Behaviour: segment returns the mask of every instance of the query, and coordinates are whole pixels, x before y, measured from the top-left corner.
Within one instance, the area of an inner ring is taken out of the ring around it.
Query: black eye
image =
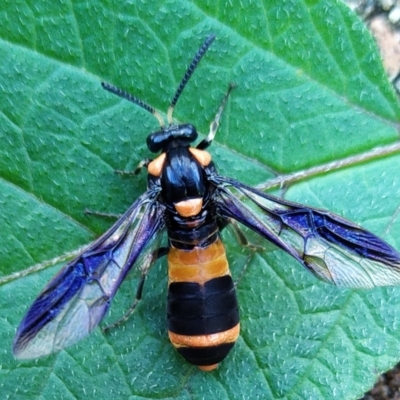
[[[190,143],[196,140],[198,136],[196,129],[193,125],[189,124],[184,124],[186,125],[181,125],[177,128],[179,128],[179,132],[175,135],[175,138],[179,139],[178,138],[186,140]]]
[[[147,145],[150,151],[154,153],[161,151],[165,151],[171,144],[175,142],[181,145],[188,145],[197,139],[198,135],[196,129],[193,125],[189,124],[182,124],[177,126],[171,126],[162,130],[151,133],[147,138]]]

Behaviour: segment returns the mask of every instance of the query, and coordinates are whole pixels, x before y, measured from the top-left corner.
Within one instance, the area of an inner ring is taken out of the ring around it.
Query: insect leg
[[[145,280],[147,273],[147,269],[146,272],[142,273],[138,286],[136,294],[134,301],[125,314],[119,319],[115,322],[102,328],[102,332],[106,333],[117,326],[126,322],[129,318],[134,312],[136,307],[141,299],[142,295],[142,292]]]
[[[136,175],[138,174],[137,169],[139,169],[140,172],[140,168],[136,168],[134,171],[115,170],[114,169],[114,173],[115,173],[122,176],[131,176]]]
[[[241,267],[241,270],[238,276],[234,281],[234,284],[235,288],[237,287],[244,276],[249,266],[254,254],[256,251],[254,250],[247,256],[245,264]]]
[[[146,158],[138,163],[137,167],[133,171],[115,170],[114,171],[116,174],[123,175],[127,176],[126,175],[130,176],[137,175],[139,174],[142,168],[147,168],[152,159],[148,159]]]
[[[227,91],[221,103],[216,115],[214,119],[210,125],[210,130],[208,136],[197,145],[197,149],[203,150],[209,146],[210,146],[216,135],[220,122],[223,111],[226,105],[227,100],[231,92],[234,87],[234,84],[230,83]]]
[[[239,223],[235,220],[231,218],[225,219],[218,219],[218,225],[221,232],[226,226],[230,231],[231,231],[239,245],[249,248],[256,251],[265,251],[264,247],[255,244],[250,242],[244,232]]]
[[[87,215],[93,215],[107,218],[118,219],[122,216],[122,214],[106,213],[99,212],[88,209],[85,209],[84,212]]]
[[[140,172],[142,168],[147,168],[148,164],[153,160],[151,159],[145,159],[141,161],[140,161],[135,170],[134,171],[114,170],[115,173],[124,176],[129,176],[138,175]],[[123,214],[105,213],[99,212],[87,209],[84,210],[85,214],[90,215],[94,215],[108,218],[119,219],[122,215]]]
[[[240,224],[235,220],[231,218],[218,218],[218,225],[221,232],[226,226],[230,230],[238,243],[238,244],[251,250],[247,257],[245,264],[241,268],[239,275],[234,281],[234,285],[236,288],[243,277],[253,257],[254,253],[266,250],[261,246],[257,245],[250,242],[243,231]]]
[[[129,318],[134,312],[138,304],[142,298],[143,289],[146,277],[149,269],[153,262],[164,256],[169,252],[169,248],[165,247],[158,248],[157,254],[153,254],[150,261],[144,262],[144,266],[142,266],[141,271],[142,273],[138,285],[134,301],[124,315],[119,319],[115,322],[102,328],[103,332],[106,333],[117,326],[126,322]]]

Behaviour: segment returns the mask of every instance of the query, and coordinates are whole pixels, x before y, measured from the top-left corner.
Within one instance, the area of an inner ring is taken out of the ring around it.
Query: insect
[[[375,235],[332,213],[284,200],[264,193],[233,179],[219,175],[206,148],[212,143],[218,128],[223,110],[232,87],[227,92],[210,127],[209,135],[195,147],[190,146],[199,136],[192,124],[174,124],[172,117],[174,108],[185,86],[215,37],[211,35],[204,42],[194,57],[178,87],[168,110],[166,127],[162,116],[152,107],[133,96],[107,83],[102,83],[105,89],[140,106],[155,116],[160,124],[160,130],[152,133],[146,138],[149,151],[160,154],[154,159],[141,162],[148,172],[148,188],[110,229],[61,270],[48,284],[31,306],[17,330],[13,348],[15,357],[23,359],[44,356],[77,342],[90,333],[104,317],[116,292],[131,269],[139,267],[143,273],[135,299],[140,300],[146,274],[155,259],[166,254],[168,259],[168,299],[167,314],[169,338],[175,348],[186,360],[204,370],[212,370],[225,358],[238,338],[240,328],[238,304],[232,279],[220,233],[227,225],[239,222],[288,253],[316,276],[324,281],[340,286],[367,288],[400,283],[400,253]],[[168,237],[168,248],[160,247],[159,237],[166,230]]]

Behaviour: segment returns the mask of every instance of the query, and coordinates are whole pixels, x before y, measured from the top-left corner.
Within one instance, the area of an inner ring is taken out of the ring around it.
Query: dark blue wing
[[[154,193],[148,190],[130,208],[108,231],[81,253],[78,257],[68,264],[51,280],[32,305],[23,319],[15,335],[13,350],[15,357],[23,359],[40,357],[60,350],[80,340],[91,332],[103,318],[108,309],[112,299],[123,280],[131,268],[139,264],[144,268],[153,262],[156,249],[152,245],[160,235],[156,235],[164,226],[164,207],[158,202]]]
[[[214,195],[218,214],[223,217],[232,218],[245,225],[290,254],[320,279],[341,286],[364,288],[379,286],[388,286],[400,284],[400,253],[378,237],[353,223],[342,218],[330,212],[313,208],[268,195],[237,181],[219,176],[214,176],[208,179],[218,187]],[[249,204],[240,201],[243,197],[252,200]]]

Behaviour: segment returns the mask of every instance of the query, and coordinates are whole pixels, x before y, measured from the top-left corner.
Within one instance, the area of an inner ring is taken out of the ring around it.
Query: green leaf
[[[85,208],[106,212],[122,213],[146,187],[146,174],[130,179],[115,175],[113,169],[133,170],[139,161],[150,156],[145,144],[146,134],[158,128],[156,120],[145,111],[102,90],[99,82],[106,79],[164,112],[188,64],[205,37],[214,32],[218,36],[183,93],[175,112],[176,120],[194,123],[205,134],[230,81],[236,84],[211,151],[221,173],[250,184],[266,186],[269,179],[297,172],[301,176],[283,193],[286,198],[330,210],[358,223],[400,248],[400,223],[398,212],[400,195],[399,156],[394,150],[369,157],[371,149],[397,142],[400,106],[384,74],[376,47],[362,23],[341,3],[327,0],[285,1],[281,0],[213,2],[209,1],[99,2],[36,1],[3,2],[0,6],[1,103],[0,156],[1,273],[5,282],[0,287],[0,336],[2,343],[0,380],[2,393],[12,399],[53,398],[78,399],[119,398],[198,399],[215,397],[231,399],[355,399],[368,389],[381,371],[388,369],[398,360],[400,321],[396,306],[400,301],[400,288],[364,290],[341,289],[319,282],[286,254],[249,233],[250,239],[267,250],[256,253],[241,249],[230,236],[224,234],[233,274],[238,280],[242,333],[233,351],[215,372],[203,373],[180,358],[167,340],[165,315],[167,282],[165,261],[155,264],[146,281],[144,299],[128,322],[105,336],[100,329],[77,345],[44,359],[23,362],[14,360],[11,351],[14,332],[28,306],[60,265],[24,277],[12,275],[90,242],[107,229],[113,222],[84,214]],[[134,298],[138,272],[123,284],[106,322],[117,320]],[[367,154],[364,163],[349,162],[347,167],[315,176],[313,170],[329,162],[338,167],[342,158]]]

